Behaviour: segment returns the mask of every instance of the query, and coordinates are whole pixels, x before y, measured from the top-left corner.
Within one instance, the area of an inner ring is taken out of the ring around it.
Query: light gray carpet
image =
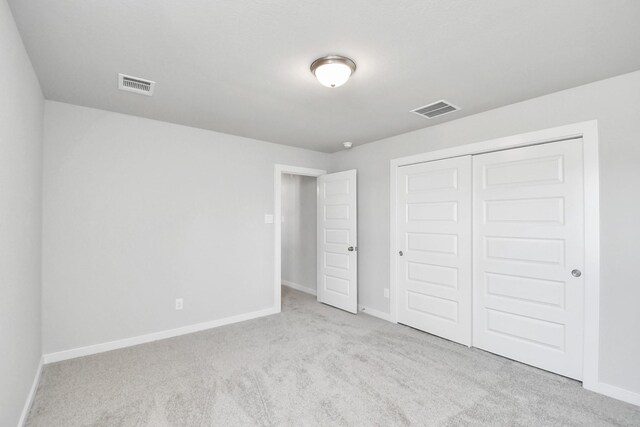
[[[583,390],[580,383],[477,350],[467,348],[410,328],[383,321],[364,314],[355,316],[318,303],[309,295],[283,288],[283,313],[185,336],[45,366],[28,422],[30,426],[187,426],[353,425],[372,426],[417,425],[451,426],[468,425],[540,426],[573,425],[587,426],[640,425],[640,408]]]

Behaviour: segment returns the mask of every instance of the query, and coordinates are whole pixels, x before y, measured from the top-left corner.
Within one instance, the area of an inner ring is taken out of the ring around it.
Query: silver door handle
[[[576,277],[580,277],[582,274],[582,272],[581,271],[577,269],[573,269],[571,272],[572,276],[578,278]]]
[[[351,252],[356,251],[357,249],[357,247],[351,246],[346,249]]]

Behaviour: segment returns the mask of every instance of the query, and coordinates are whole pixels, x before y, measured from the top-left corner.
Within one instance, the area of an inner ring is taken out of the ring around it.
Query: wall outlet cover
[[[385,298],[389,298],[390,294],[389,288],[384,288],[384,296]]]
[[[272,224],[274,221],[274,216],[270,214],[265,214],[264,219],[265,224]]]
[[[182,310],[183,308],[183,299],[181,298],[179,298],[175,300],[175,310]]]

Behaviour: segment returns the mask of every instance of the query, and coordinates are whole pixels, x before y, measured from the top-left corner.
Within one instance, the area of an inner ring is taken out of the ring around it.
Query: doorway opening
[[[316,296],[317,260],[317,177],[284,173],[281,178],[281,280],[283,301],[287,301],[286,295],[291,295],[293,290]]]
[[[316,253],[316,298],[320,302],[351,313],[357,314],[357,261],[358,257],[357,232],[357,173],[356,169],[328,174],[322,170],[280,165],[275,165],[274,210],[274,312],[281,312],[282,304],[282,285],[293,284],[303,290],[310,290],[309,279],[312,268],[294,264],[298,262],[308,266],[310,257],[288,251],[284,260],[287,264],[284,269],[287,275],[299,267],[307,271],[298,271],[299,277],[306,277],[307,284],[301,284],[283,275],[283,181],[288,185],[285,192],[294,192],[292,209],[306,212],[305,230],[295,228],[295,215],[292,233],[300,235],[291,237],[307,249],[307,253],[314,253],[309,242],[300,241],[310,234],[313,221],[310,217],[311,194],[299,195],[298,198],[304,198],[306,207],[295,201],[296,186],[302,191],[303,187],[313,188],[310,182],[305,183],[297,176],[312,177],[316,184],[316,206]],[[289,231],[291,217],[284,231]],[[295,243],[292,250],[296,250]]]
[[[282,286],[315,295],[316,291],[317,236],[316,231],[317,201],[317,178],[327,173],[323,170],[283,165],[275,165],[274,191],[274,306],[279,313],[282,307]]]

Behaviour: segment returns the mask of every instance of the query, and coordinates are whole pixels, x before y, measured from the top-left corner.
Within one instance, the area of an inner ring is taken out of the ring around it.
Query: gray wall
[[[638,224],[640,205],[638,198],[640,182],[640,71],[504,107],[432,127],[382,140],[333,155],[331,167],[335,171],[358,168],[359,256],[359,304],[389,313],[389,300],[384,297],[383,290],[389,283],[389,160],[403,156],[594,119],[599,122],[600,162],[601,232],[601,300],[600,374],[602,381],[638,393],[640,389],[640,370],[637,365],[640,352],[640,340],[637,333],[640,329],[640,287],[636,268],[640,253],[640,228]]]
[[[0,344],[0,426],[16,425],[34,379],[41,356],[41,299],[40,276],[41,255],[42,145],[43,97],[38,83],[6,2],[0,0]]]
[[[44,352],[49,353],[126,338],[269,308],[273,305],[273,224],[264,224],[264,213],[273,214],[274,163],[325,169],[330,155],[208,131],[98,110],[47,101],[45,107],[43,298]],[[184,297],[184,310],[174,311],[174,300]]]
[[[282,280],[294,283],[316,291],[316,226],[317,220],[316,205],[317,199],[316,195],[317,179],[313,177],[282,174],[282,215],[284,219],[282,225],[282,245],[281,274]]]

